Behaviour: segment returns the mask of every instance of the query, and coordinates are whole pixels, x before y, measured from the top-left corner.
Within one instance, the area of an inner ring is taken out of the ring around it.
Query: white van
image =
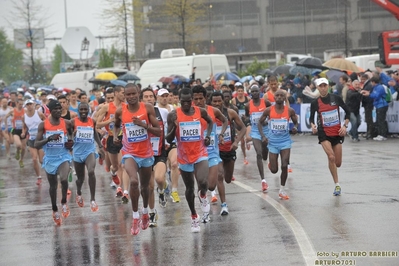
[[[59,73],[54,76],[50,84],[57,88],[61,87],[66,88],[73,89],[80,88],[88,93],[93,88],[93,84],[88,82],[90,79],[100,73],[107,72],[111,72],[119,76],[127,72],[127,69],[104,68],[102,69],[96,69],[81,71],[71,72]]]
[[[381,64],[379,54],[373,54],[369,55],[365,55],[355,56],[344,58],[356,64],[356,66],[363,68],[365,70],[370,69],[368,70],[375,71],[376,69],[376,64]],[[382,69],[385,71],[393,69],[396,70],[399,68],[399,65],[393,65],[391,66],[386,66],[386,67]]]
[[[196,67],[195,72],[195,79],[199,78],[203,82],[210,77],[211,73],[215,74],[219,72],[229,72],[229,66],[226,56],[221,54],[209,54],[207,55],[196,55],[177,57],[170,58],[152,59],[145,61],[137,73],[137,75],[140,79],[140,83],[145,87],[153,83],[161,86],[161,82],[157,81],[162,77],[167,77],[171,75],[180,75],[189,78],[192,73],[194,67]]]

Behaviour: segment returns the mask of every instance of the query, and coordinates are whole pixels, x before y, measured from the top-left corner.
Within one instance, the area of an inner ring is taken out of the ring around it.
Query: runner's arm
[[[260,118],[259,119],[257,126],[262,139],[263,141],[263,138],[267,138],[264,134],[263,129],[263,125],[266,120],[266,118],[270,116],[270,107],[268,107],[262,114]]]
[[[147,111],[149,121],[152,126],[153,127],[149,127],[149,125],[146,125],[147,129],[147,131],[154,135],[158,137],[161,135],[161,129],[157,120],[154,108],[154,106],[148,103],[146,104],[145,104]]]
[[[114,126],[113,134],[114,140],[115,141],[119,135],[121,130],[121,122],[122,108],[120,107],[116,110],[114,118],[115,119]]]
[[[96,112],[96,120],[97,124],[96,125],[98,129],[100,129],[105,126],[111,123],[112,121],[112,119],[111,118],[105,121],[103,121],[105,116],[109,109],[109,105],[107,104],[103,106]]]
[[[202,108],[200,108],[201,114],[201,118],[203,118],[207,123],[207,136],[205,136],[205,138],[210,139],[210,134],[211,136],[213,126],[213,122],[211,118],[208,114],[206,110]]]
[[[176,125],[177,115],[176,110],[172,110],[168,115],[167,118],[167,122],[168,128],[167,126],[168,131],[166,136],[165,139],[166,139],[168,143],[172,143],[175,137],[176,133],[176,131],[175,133],[177,127]]]
[[[238,143],[243,139],[246,134],[246,128],[243,122],[237,113],[232,110],[229,110],[228,108],[228,114],[231,119],[232,120],[233,120],[236,126],[236,127],[239,131],[239,132],[234,142],[238,147]]]

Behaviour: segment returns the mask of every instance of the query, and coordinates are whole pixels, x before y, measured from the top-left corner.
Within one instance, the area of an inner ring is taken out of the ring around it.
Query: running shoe
[[[279,194],[279,198],[284,200],[288,200],[289,198],[289,197],[286,193],[285,191],[280,191]]]
[[[232,175],[231,181],[235,181],[237,179],[233,176]]]
[[[200,223],[198,213],[195,218],[191,217],[192,220],[191,225],[191,232],[196,233],[200,232]]]
[[[76,195],[76,202],[79,207],[83,207],[84,206],[84,202],[82,196],[80,195]]]
[[[246,149],[249,150],[250,150],[251,146],[251,144],[247,142],[246,145]]]
[[[202,220],[203,223],[205,223],[209,222],[210,219],[209,218],[210,204],[207,198],[208,197],[203,198],[200,196],[200,192],[198,192],[201,209],[203,213]]]
[[[165,197],[165,193],[159,193],[159,203],[161,207],[165,208],[167,204],[167,198]]]
[[[91,201],[90,205],[92,213],[93,212],[97,212],[99,208],[96,202],[95,201]]]
[[[66,205],[68,204],[62,204],[62,215],[65,219],[66,218],[70,215],[70,210],[68,206]]]
[[[58,211],[56,212],[53,211],[53,212],[52,216],[54,221],[57,226],[60,226],[62,224],[62,220],[61,216]]]
[[[166,180],[165,183],[164,193],[168,195],[170,194],[169,184]]]
[[[288,173],[292,173],[293,172],[292,168],[290,164],[288,164],[287,169],[288,169]]]
[[[123,204],[127,204],[129,201],[129,194],[125,193],[123,193],[123,195],[121,199]]]
[[[172,202],[176,203],[180,202],[180,198],[177,191],[172,191],[171,195],[169,196],[172,198]]]
[[[120,185],[120,180],[117,174],[113,175],[111,171],[112,176],[112,180],[116,185]]]
[[[72,193],[70,189],[68,187],[67,194],[67,195],[71,195],[71,193]]]
[[[22,160],[20,160],[19,163],[20,168],[24,168],[24,164]]]
[[[20,160],[21,151],[19,148],[16,153],[15,158],[16,160]]]
[[[118,187],[116,191],[116,197],[122,197],[123,196],[123,192],[121,187]]]
[[[335,196],[340,196],[341,194],[341,187],[340,186],[336,186],[334,191],[333,194]]]
[[[141,221],[138,217],[138,219],[133,219],[131,229],[131,234],[134,235],[138,235],[140,232],[140,227]]]
[[[148,212],[147,214],[142,214],[141,223],[141,227],[144,231],[145,230],[149,227],[150,219]]]
[[[158,215],[156,210],[153,210],[156,212],[152,213],[149,213],[149,218],[150,222],[149,223],[149,227],[154,228],[152,227],[157,227],[157,223]]]
[[[244,159],[244,165],[248,165],[249,163],[246,157]]]
[[[262,190],[263,192],[267,191],[268,187],[268,184],[267,183],[262,181],[261,184],[262,182]]]
[[[105,165],[104,168],[106,172],[110,172],[109,166]]]
[[[229,213],[227,203],[223,203],[222,205],[221,203],[221,210],[220,215],[225,216],[223,215],[228,215]]]
[[[117,187],[117,185],[112,181],[111,180],[110,186],[111,188],[116,189]]]
[[[37,178],[36,185],[40,186],[42,182],[42,178]]]
[[[101,156],[98,158],[99,164],[99,165],[103,165],[103,158]]]
[[[218,200],[216,195],[214,196],[212,196],[211,201],[212,203],[216,203]]]

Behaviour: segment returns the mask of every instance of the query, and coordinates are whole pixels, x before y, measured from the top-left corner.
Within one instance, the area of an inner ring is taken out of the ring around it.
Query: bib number
[[[339,117],[339,115],[338,110],[331,110],[333,111],[321,112],[323,126],[326,127],[330,127],[335,126],[339,124],[340,124]]]

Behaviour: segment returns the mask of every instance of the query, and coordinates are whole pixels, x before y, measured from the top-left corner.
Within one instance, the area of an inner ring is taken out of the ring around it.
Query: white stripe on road
[[[238,181],[233,181],[232,183],[239,186],[244,189],[252,193],[268,202],[272,206],[276,209],[287,222],[294,234],[302,253],[302,255],[307,265],[314,265],[316,260],[318,260],[317,256],[312,244],[307,235],[305,231],[301,225],[289,211],[282,205],[275,200],[270,197],[264,197],[266,194],[255,189]]]

